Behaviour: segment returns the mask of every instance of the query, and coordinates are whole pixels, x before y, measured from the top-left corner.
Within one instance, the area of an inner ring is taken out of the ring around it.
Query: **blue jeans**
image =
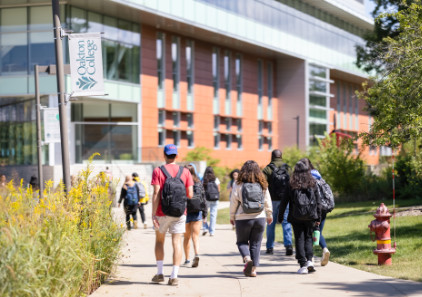
[[[209,208],[210,222],[208,226],[208,223],[204,223],[203,226],[204,230],[208,230],[211,236],[212,235],[213,235],[215,231],[216,222],[217,216],[218,202],[220,201],[208,201],[207,203]]]
[[[325,239],[322,234],[323,229],[324,227],[326,216],[326,215],[327,214],[323,213],[321,218],[321,222],[319,227],[320,229],[320,239],[319,244],[322,249],[326,248],[327,247]]]
[[[272,248],[274,247],[275,235],[275,228],[279,211],[279,206],[280,208],[281,201],[272,201],[273,211],[273,222],[269,225],[267,225],[266,233],[267,235],[266,249]],[[288,215],[289,211],[289,205],[287,205],[285,212],[283,216],[282,228],[283,230],[283,242],[285,247],[293,245],[292,244],[292,229],[291,225],[287,220]]]

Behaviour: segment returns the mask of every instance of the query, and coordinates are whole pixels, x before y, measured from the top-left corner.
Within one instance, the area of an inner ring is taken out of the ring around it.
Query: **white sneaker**
[[[321,263],[321,266],[326,266],[328,264],[330,255],[330,251],[326,248],[325,249],[324,247],[323,252]]]
[[[299,274],[308,274],[308,270],[307,266],[304,266],[300,268],[297,272]]]
[[[314,263],[311,261],[307,261],[306,263],[306,267],[309,273],[310,272],[314,272],[316,271],[314,267]]]

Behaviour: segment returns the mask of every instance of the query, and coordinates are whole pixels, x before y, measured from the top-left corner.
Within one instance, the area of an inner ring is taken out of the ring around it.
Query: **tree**
[[[400,33],[399,23],[394,14],[387,15],[379,17],[382,12],[387,10],[394,11],[401,11],[408,8],[406,7],[415,1],[411,0],[371,0],[376,3],[372,16],[375,18],[374,30],[364,35],[364,39],[366,40],[365,46],[357,46],[356,50],[357,52],[357,59],[356,64],[360,69],[361,67],[368,72],[374,71],[378,72],[382,69],[384,62],[381,57],[385,50],[386,45],[384,39],[388,37],[395,39]]]
[[[422,0],[415,0],[412,4],[396,13],[390,14],[386,16],[397,19],[400,33],[394,37],[387,37],[383,39],[385,47],[379,58],[383,65],[378,74],[373,80],[373,86],[364,85],[364,91],[359,93],[359,97],[367,102],[369,112],[375,120],[369,132],[362,135],[366,143],[380,145],[390,144],[391,146],[396,147],[413,139],[420,139],[422,132],[422,82]]]

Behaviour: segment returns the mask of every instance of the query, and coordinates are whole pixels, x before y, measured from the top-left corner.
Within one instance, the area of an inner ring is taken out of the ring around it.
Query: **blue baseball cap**
[[[169,144],[164,147],[164,154],[167,155],[175,155],[179,154],[177,152],[177,147],[173,144]]]

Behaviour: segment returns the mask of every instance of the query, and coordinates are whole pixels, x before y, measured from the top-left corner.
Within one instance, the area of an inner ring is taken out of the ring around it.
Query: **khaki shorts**
[[[159,227],[158,232],[165,234],[168,230],[170,234],[181,234],[185,233],[186,216],[182,215],[181,217],[162,216],[158,216],[157,218],[159,225]]]

